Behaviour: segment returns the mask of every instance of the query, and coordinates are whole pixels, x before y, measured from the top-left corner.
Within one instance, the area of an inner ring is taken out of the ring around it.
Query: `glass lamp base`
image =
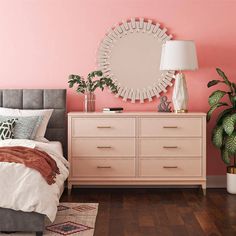
[[[188,107],[188,95],[186,82],[185,77],[183,73],[179,73],[176,75],[174,89],[173,91],[172,100],[174,108],[174,111],[176,111],[176,113],[182,113],[187,111]]]

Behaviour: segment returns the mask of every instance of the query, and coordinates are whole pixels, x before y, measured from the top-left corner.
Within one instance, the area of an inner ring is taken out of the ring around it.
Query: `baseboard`
[[[215,176],[211,175],[213,176],[207,176],[207,188],[226,188],[226,175],[221,175]]]

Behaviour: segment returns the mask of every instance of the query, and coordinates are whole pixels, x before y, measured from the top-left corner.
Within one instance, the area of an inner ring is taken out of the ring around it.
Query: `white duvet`
[[[32,169],[24,166],[24,164],[0,162],[0,208],[8,208],[16,210],[20,210],[26,212],[35,212],[45,214],[53,222],[55,219],[57,211],[57,207],[59,203],[59,199],[61,195],[61,189],[63,188],[64,182],[67,178],[69,173],[68,168],[68,162],[55,147],[55,145],[50,145],[50,143],[43,143],[31,140],[10,139],[12,140],[0,140],[0,147],[5,146],[23,146],[33,148],[37,148],[46,152],[55,160],[60,170],[60,175],[57,175],[55,184],[49,185],[47,183],[38,171]]]

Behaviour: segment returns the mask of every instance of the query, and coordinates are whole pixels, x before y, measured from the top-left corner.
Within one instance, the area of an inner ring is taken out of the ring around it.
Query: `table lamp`
[[[161,59],[160,68],[162,70],[172,70],[177,71],[175,78],[175,84],[172,97],[172,101],[174,106],[174,110],[176,113],[187,112],[188,110],[188,96],[187,87],[186,83],[185,76],[181,71],[188,70],[194,70],[198,69],[198,64],[195,45],[194,41],[188,40],[168,40],[162,47]]]

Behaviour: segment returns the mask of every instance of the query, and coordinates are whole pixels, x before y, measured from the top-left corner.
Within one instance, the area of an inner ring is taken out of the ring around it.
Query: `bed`
[[[0,90],[0,107],[20,109],[54,109],[51,117],[49,121],[45,136],[48,140],[53,141],[57,141],[61,143],[63,148],[64,156],[66,156],[67,149],[66,120],[66,90],[62,89],[10,89],[8,90]],[[6,208],[0,208],[0,231],[5,232],[19,231],[30,232],[36,232],[37,236],[43,235],[45,215],[40,213],[34,212],[28,212]],[[53,145],[58,145],[58,143],[50,143]],[[62,188],[61,192],[64,190]]]

